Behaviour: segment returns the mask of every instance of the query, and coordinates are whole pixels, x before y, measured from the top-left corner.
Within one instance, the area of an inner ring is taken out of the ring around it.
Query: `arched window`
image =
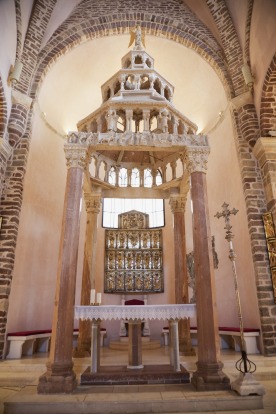
[[[118,183],[119,187],[127,187],[127,169],[125,168],[121,168],[119,172],[119,178]]]
[[[151,188],[153,183],[153,181],[152,174],[150,169],[146,169],[145,171],[144,169],[144,187]]]
[[[135,167],[132,171],[131,178],[131,187],[139,187],[140,183],[140,171],[136,168]]]
[[[102,226],[106,228],[118,228],[118,215],[125,212],[129,211],[134,210],[140,211],[149,215],[149,228],[159,227],[163,227],[165,225],[164,206],[164,199],[137,199],[105,198],[103,201],[103,207]]]
[[[160,171],[160,170],[157,171],[156,180],[156,184],[157,186],[162,184],[163,180],[162,179],[162,175]]]

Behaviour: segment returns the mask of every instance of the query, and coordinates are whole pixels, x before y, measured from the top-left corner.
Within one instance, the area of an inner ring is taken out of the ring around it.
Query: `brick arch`
[[[7,107],[4,89],[3,86],[1,75],[0,76],[0,136],[2,136],[3,137],[5,133],[7,122]]]
[[[220,79],[229,98],[234,97],[234,91],[230,77],[225,62],[223,52],[220,47],[210,33],[193,14],[192,25],[185,22],[178,18],[179,22],[169,17],[155,14],[145,14],[134,12],[132,13],[125,13],[120,20],[117,14],[104,15],[105,17],[91,18],[85,21],[81,20],[81,15],[74,19],[70,16],[60,27],[54,34],[40,54],[38,58],[38,62],[31,89],[31,96],[35,97],[36,93],[42,82],[45,75],[58,58],[82,43],[91,40],[101,37],[129,33],[130,29],[138,22],[146,34],[165,38],[176,42],[193,50],[209,63],[215,71]]]
[[[220,35],[221,40],[229,68],[229,72],[232,80],[235,91],[235,96],[237,96],[244,92],[244,86],[245,88],[244,80],[242,74],[241,68],[243,65],[243,55],[240,43],[237,34],[236,30],[231,17],[225,0],[206,0],[207,4],[215,22]]]
[[[261,135],[262,137],[269,136],[269,131],[276,130],[276,69],[276,54],[275,54],[268,69],[264,82],[263,87],[261,99],[260,116],[260,121]]]

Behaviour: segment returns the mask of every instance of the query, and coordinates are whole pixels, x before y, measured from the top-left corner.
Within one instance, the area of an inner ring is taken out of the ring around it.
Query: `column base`
[[[127,369],[133,369],[131,370],[139,369],[143,369],[144,367],[144,365],[127,365]]]
[[[222,369],[223,365],[221,362],[215,363],[201,363],[197,362],[197,371],[192,375],[191,382],[195,387],[198,391],[202,391],[225,390],[230,390],[231,388],[230,384],[230,380],[227,375],[223,373]]]
[[[88,350],[84,348],[78,348],[78,347],[73,349],[73,358],[80,358],[89,357],[91,356],[91,352]]]
[[[257,381],[256,380],[252,374],[253,373],[240,373],[237,379],[231,383],[231,388],[234,390],[240,395],[242,396],[253,395],[264,395],[265,391],[264,386]]]
[[[68,393],[72,393],[77,386],[77,382],[76,375],[72,368],[73,368],[73,363],[66,364],[62,363],[50,363],[52,362],[46,364],[47,370],[39,379],[37,390],[38,394],[49,394]]]
[[[180,340],[179,345],[179,351],[180,355],[187,356],[195,356],[196,354],[196,352],[194,348],[190,344],[185,341]]]

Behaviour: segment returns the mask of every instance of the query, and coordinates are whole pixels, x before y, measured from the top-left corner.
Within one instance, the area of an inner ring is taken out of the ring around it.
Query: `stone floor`
[[[45,371],[45,364],[47,360],[47,354],[37,354],[32,357],[24,357],[19,360],[5,360],[0,362],[0,414],[67,414],[71,413],[78,414],[84,413],[103,414],[172,413],[187,413],[192,412],[203,413],[208,412],[214,414],[218,412],[249,414],[276,414],[276,357],[267,358],[260,355],[251,355],[250,359],[258,366],[254,377],[265,386],[266,394],[262,397],[256,396],[242,397],[237,395],[234,391],[198,392],[190,384],[160,385],[135,385],[87,386],[79,385],[74,393],[69,395],[38,395],[36,391],[39,376]],[[127,353],[103,348],[101,352],[101,362],[102,366],[127,365]],[[151,350],[143,351],[143,364],[168,364],[169,354],[167,347],[163,347],[158,350]],[[235,363],[241,354],[230,351],[222,352],[222,360],[224,364],[224,372],[230,377],[231,381],[237,377]],[[79,379],[89,364],[89,358],[74,359],[74,369]],[[181,356],[181,363],[190,373],[195,369],[196,357],[189,357]]]

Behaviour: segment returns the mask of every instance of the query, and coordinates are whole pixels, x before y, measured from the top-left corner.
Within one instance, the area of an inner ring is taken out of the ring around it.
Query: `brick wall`
[[[239,161],[248,220],[248,225],[251,244],[252,255],[255,272],[255,277],[257,293],[263,338],[264,351],[266,355],[276,355],[276,337],[275,332],[276,324],[272,325],[272,321],[275,316],[276,307],[273,298],[273,292],[269,264],[262,215],[267,209],[262,178],[258,162],[254,156],[245,136],[243,135],[241,126],[246,130],[242,114],[243,110],[238,111],[233,111],[233,121],[236,128],[236,146],[239,157]],[[246,120],[250,129],[250,118]]]
[[[264,137],[269,135],[269,131],[276,131],[276,53],[273,58],[267,73],[264,83],[262,95],[261,99],[260,118],[261,135]]]
[[[19,220],[23,196],[23,185],[29,149],[29,132],[21,138],[18,146],[14,149],[13,158],[8,162],[6,174],[6,185],[2,196],[1,205],[1,214],[3,218],[1,233],[0,248],[0,288],[1,292],[0,315],[0,356],[2,352],[4,344],[4,338],[8,308],[8,301],[11,285],[15,256],[15,250],[19,224]]]

